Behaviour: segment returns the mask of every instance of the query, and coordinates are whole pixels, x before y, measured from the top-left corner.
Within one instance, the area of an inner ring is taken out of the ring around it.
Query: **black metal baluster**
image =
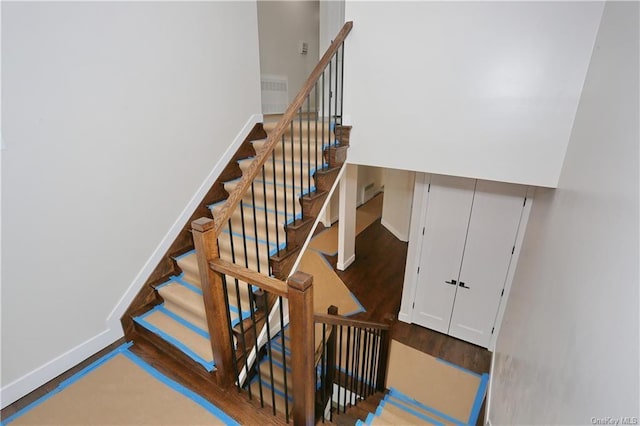
[[[310,108],[310,94],[307,97],[307,173],[308,193],[311,193],[311,157],[310,142],[311,134],[310,117],[311,113]],[[301,139],[301,149],[303,142]]]
[[[317,174],[318,167],[318,121],[319,117],[318,110],[318,82],[317,80],[314,86],[315,94],[315,136],[314,140],[315,144],[314,169]]]
[[[352,372],[352,396],[354,399],[354,404],[357,405],[357,396],[358,380],[357,373],[359,368],[360,358],[360,329],[354,329],[354,354],[356,355],[355,362],[355,367]]]
[[[346,391],[350,388],[348,387],[349,377],[349,358],[351,346],[351,327],[347,325],[346,349],[345,363],[344,372],[344,377],[345,381],[344,385],[345,391],[345,400],[343,404],[343,412],[346,412]],[[342,341],[342,333],[341,335],[341,343]],[[353,355],[351,352],[351,356],[353,359]],[[339,368],[342,368],[341,364]]]
[[[359,390],[360,388],[359,395],[365,398],[365,371],[367,360],[367,343],[368,337],[366,333],[366,329],[362,330],[363,338],[363,346],[362,361],[360,371],[360,383]]]
[[[296,202],[295,179],[295,164],[294,141],[294,123],[292,119],[290,127],[291,127],[290,141],[291,155],[291,171],[292,175],[291,179],[292,193],[292,201],[293,219],[294,223],[296,219]],[[286,180],[285,182],[285,193],[286,191]]]
[[[286,422],[289,423],[289,415],[288,392],[287,369],[286,354],[286,350],[284,330],[284,321],[283,306],[282,297],[280,296],[278,301],[279,305],[280,324],[281,328],[280,333],[281,333],[282,347],[282,353],[284,377],[285,399],[285,410]],[[268,322],[268,316],[267,319]]]
[[[265,206],[264,212],[266,241],[266,261],[268,269],[266,275],[271,275],[271,271],[269,259],[270,247],[269,223],[268,218],[268,214]],[[263,164],[262,169],[262,180],[263,198],[266,206],[267,195],[266,184],[266,174],[265,167]],[[255,211],[255,202],[254,205],[254,218],[256,218]],[[276,217],[276,225],[277,223],[277,215]]]
[[[233,331],[231,325],[232,324],[230,312],[230,307],[228,293],[228,288],[225,274],[219,274],[221,275],[225,301],[226,313],[229,328],[230,334],[229,332],[230,340],[230,345],[233,349],[233,363],[234,373],[236,380],[236,385],[239,393],[241,389],[240,384],[240,379],[238,369],[238,360],[236,354],[236,350],[233,339]]]
[[[304,181],[303,170],[303,154],[302,150],[303,136],[303,130],[302,117],[303,111],[301,106],[299,109],[299,139],[300,139],[299,143],[300,149],[299,153],[300,165],[300,190],[301,196],[304,192],[303,183]]]
[[[342,389],[341,383],[342,381],[340,376],[340,370],[342,362],[343,342],[342,337],[343,339],[343,327],[341,324],[339,327],[339,334],[337,337],[339,338],[338,351],[338,369],[337,367],[338,375],[338,398],[337,396],[338,404],[338,410],[340,405]],[[346,403],[346,387],[343,393],[344,393],[344,403]]]
[[[325,73],[323,70],[322,77],[322,112],[323,120],[321,128],[322,139],[321,140],[321,147],[322,153],[321,162],[321,166],[324,170],[324,152],[326,144],[325,143],[325,100],[326,91],[325,86]]]
[[[272,403],[273,415],[276,416],[276,411],[275,388],[273,370],[273,361],[271,343],[271,336],[270,325],[268,319],[269,313],[268,298],[268,294],[263,292],[263,297],[260,298],[264,301],[264,310],[266,317],[266,321],[267,345],[267,349],[269,361],[269,368],[270,372]]]
[[[337,126],[338,114],[337,108],[338,104],[338,67],[339,63],[338,56],[338,51],[334,54],[335,60],[335,79],[334,86],[335,84],[334,99],[334,111],[336,118],[336,119],[333,126]],[[335,133],[335,127],[334,128],[334,135]]]
[[[340,123],[342,126],[343,122],[343,104],[344,82],[344,40],[341,45],[341,75],[340,80],[341,84],[340,91]]]
[[[276,185],[277,179],[276,172],[275,149],[272,152],[273,181],[273,192],[274,200],[277,200],[277,192]],[[275,210],[276,238],[276,253],[280,250],[279,229],[279,218],[277,202],[276,201],[274,212]],[[265,194],[265,213],[267,210],[267,204],[266,191]]]
[[[286,182],[287,182],[286,177],[286,154],[285,137],[283,134],[282,138],[282,142],[283,154],[282,158],[283,170],[283,177],[284,199],[285,227],[288,221],[288,212]],[[274,204],[277,206],[278,200],[276,196],[275,181],[274,183]],[[288,245],[288,236],[285,228],[285,245],[289,246]]]
[[[255,196],[254,183],[252,180],[251,186],[251,190],[253,222],[254,234],[255,250],[256,256],[257,272],[261,272],[260,258],[259,247],[259,242],[257,225],[257,221],[255,205]]]
[[[240,314],[241,321],[240,319],[241,340],[243,348],[243,354],[245,361],[245,372],[247,380],[249,376],[249,368],[247,360],[247,349],[245,333],[244,324],[241,317],[242,309],[242,305],[239,286],[239,282],[237,278],[234,278],[235,284],[237,307]],[[228,222],[230,239],[232,263],[235,263],[236,258],[233,237],[233,233],[232,222],[230,218]],[[252,399],[252,394],[251,387],[247,386],[248,394],[250,399]]]
[[[328,120],[329,125],[328,132],[328,136],[329,144],[332,144],[331,131],[331,125],[332,121],[331,108],[332,98],[334,95],[332,91],[332,61],[330,61],[328,66],[329,72],[329,78],[328,85],[329,89],[328,110]]]

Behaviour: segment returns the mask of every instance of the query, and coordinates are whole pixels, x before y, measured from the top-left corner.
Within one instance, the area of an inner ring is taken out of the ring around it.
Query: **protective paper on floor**
[[[479,375],[448,363],[393,340],[392,339],[387,377],[386,387],[396,389],[421,403],[458,420],[466,424],[470,417],[476,403],[476,398],[483,378]]]
[[[336,273],[330,264],[324,259],[323,255],[313,250],[306,250],[297,269],[313,276],[314,282],[314,312],[321,313],[326,313],[329,306],[334,305],[338,307],[338,313],[341,315],[351,315],[360,312],[364,310],[360,304]]]
[[[383,195],[380,194],[371,199],[356,210],[356,236],[364,230],[382,216],[382,209]],[[333,226],[319,234],[311,240],[309,247],[329,255],[335,255],[338,250],[338,231],[339,223],[333,224]]]
[[[213,405],[208,403],[201,405],[139,366],[123,352],[114,356],[62,390],[31,408],[10,422],[11,425],[172,425],[222,425],[231,423],[238,424],[228,417],[226,422],[209,411]],[[154,374],[160,374],[154,370]]]

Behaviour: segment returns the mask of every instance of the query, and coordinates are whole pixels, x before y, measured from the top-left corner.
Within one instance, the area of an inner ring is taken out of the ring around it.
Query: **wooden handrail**
[[[342,316],[317,313],[314,316],[314,321],[318,323],[322,323],[330,325],[335,325],[350,326],[360,328],[367,328],[383,330],[390,330],[390,325],[388,324],[357,320]]]
[[[350,21],[345,23],[341,30],[338,34],[312,72],[274,129],[269,135],[267,141],[262,149],[256,156],[249,166],[244,172],[239,182],[228,198],[215,219],[215,229],[216,235],[219,235],[235,209],[280,139],[307,97],[311,91],[334,55],[342,44],[352,28],[354,22]]]
[[[286,282],[273,278],[267,276],[263,274],[218,258],[216,258],[209,262],[210,268],[217,272],[228,275],[250,284],[255,285],[260,288],[269,293],[279,296],[288,297],[288,287]]]

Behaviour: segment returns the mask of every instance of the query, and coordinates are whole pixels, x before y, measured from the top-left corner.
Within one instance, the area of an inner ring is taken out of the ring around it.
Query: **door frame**
[[[421,261],[423,231],[425,224],[431,174],[416,172],[411,217],[409,241],[400,311],[397,319],[406,323],[413,323],[413,307],[417,290],[418,276],[417,271]],[[497,339],[511,289],[520,254],[525,236],[528,220],[533,203],[535,187],[527,187],[526,200],[516,238],[514,252],[507,273],[504,291],[496,314],[495,327],[487,350],[494,352]]]

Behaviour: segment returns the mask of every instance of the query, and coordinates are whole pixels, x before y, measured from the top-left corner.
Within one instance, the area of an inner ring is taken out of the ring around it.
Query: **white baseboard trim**
[[[398,319],[403,322],[409,324],[411,324],[411,319],[410,315],[400,312],[398,316]]]
[[[142,268],[108,317],[107,323],[110,328],[120,327],[120,319],[139,291],[171,245],[187,221],[216,180],[255,125],[263,120],[262,114],[253,114],[240,131],[208,175],[175,222]]]
[[[1,407],[4,408],[19,399],[78,364],[113,343],[124,335],[122,328],[118,324],[118,328],[110,328],[102,332],[41,366],[8,384],[0,389],[0,397]]]
[[[356,258],[355,254],[354,254],[344,261],[344,263],[340,262],[337,263],[337,269],[341,270],[342,271],[346,270],[355,260]]]
[[[409,240],[409,236],[405,233],[400,232],[390,224],[383,217],[381,220],[381,224],[395,236],[399,240],[404,242],[408,242]]]
[[[494,375],[495,361],[495,351],[492,351],[491,358],[489,378],[489,382],[488,384],[486,397],[485,418],[485,425],[491,426],[492,423],[490,418],[491,414],[492,402],[491,395],[492,397],[492,384]]]

